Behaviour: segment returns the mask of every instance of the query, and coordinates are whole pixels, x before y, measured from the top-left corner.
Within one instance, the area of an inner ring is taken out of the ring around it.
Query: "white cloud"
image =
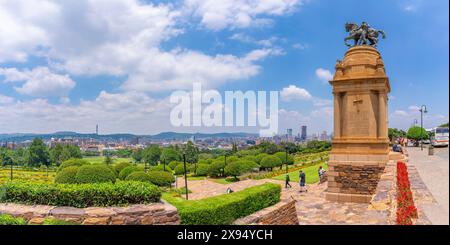
[[[333,75],[329,70],[322,68],[318,68],[315,72],[317,77],[322,81],[325,82],[331,81],[333,79]]]
[[[408,110],[412,112],[419,112],[420,109],[422,109],[418,106],[416,105],[412,105],[408,107]]]
[[[14,98],[8,96],[2,95],[0,93],[0,104],[9,104],[14,102]]]
[[[271,23],[271,17],[276,16],[282,16],[291,13],[296,10],[299,6],[303,4],[303,0],[229,0],[225,1],[209,0],[185,0],[186,9],[192,11],[193,15],[199,17],[203,26],[216,31],[229,28],[229,29],[244,28],[255,26],[267,25]]]
[[[308,48],[308,46],[309,45],[300,43],[296,43],[291,46],[295,49],[301,50],[304,50]]]
[[[403,9],[408,12],[415,12],[417,10],[417,6],[412,4],[411,4],[404,6],[404,7]]]
[[[280,93],[282,100],[286,101],[299,100],[310,100],[312,97],[310,93],[305,89],[304,88],[300,88],[294,85],[290,85],[287,87],[282,89],[282,90]]]
[[[243,33],[234,33],[229,39],[237,41],[248,44],[252,44],[261,46],[266,47],[273,47],[278,40],[279,42],[279,38],[275,36],[273,36],[267,39],[256,40],[256,39],[250,36]]]
[[[406,130],[413,125],[416,120],[420,124],[420,112],[418,111],[420,107],[413,105],[407,108],[407,110],[394,110],[394,112],[389,115],[389,127],[396,128],[400,128]],[[423,115],[423,122],[425,128],[432,128],[440,125],[448,121],[448,115],[434,114],[429,112],[429,113]]]
[[[20,82],[25,82],[19,87],[15,87],[16,91],[22,94],[33,96],[40,96],[44,97],[51,96],[62,96],[67,95],[69,91],[75,87],[75,82],[67,75],[61,75],[53,73],[46,67],[38,67],[31,70],[26,70],[20,71],[15,68],[0,68],[0,75],[4,76],[5,78],[4,82],[11,82],[15,83]]]

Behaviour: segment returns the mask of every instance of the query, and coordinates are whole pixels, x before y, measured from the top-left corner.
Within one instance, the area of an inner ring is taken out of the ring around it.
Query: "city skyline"
[[[384,60],[392,88],[389,100],[389,126],[406,130],[415,119],[420,120],[419,106],[426,104],[429,112],[424,118],[424,128],[430,128],[448,122],[448,40],[448,1],[401,0],[394,3],[390,1],[370,1],[362,5],[355,0],[342,2],[319,0],[254,1],[224,1],[211,7],[211,0],[147,1],[124,0],[64,3],[49,0],[5,1],[0,4],[0,20],[5,24],[0,27],[0,78],[0,133],[51,133],[60,131],[93,132],[96,124],[100,125],[100,133],[126,133],[150,135],[162,132],[210,133],[227,132],[258,133],[258,127],[201,127],[175,128],[170,125],[169,114],[172,106],[169,101],[169,94],[176,89],[191,90],[193,82],[201,82],[205,89],[215,89],[220,92],[257,90],[280,91],[278,135],[291,128],[296,136],[301,125],[307,125],[309,132],[319,133],[323,131],[332,132],[332,99],[331,86],[326,82],[332,79],[336,59],[342,58],[347,48],[343,43],[345,23],[366,21],[387,33],[387,39],[380,41],[379,50]],[[31,10],[38,8],[43,10],[37,13]],[[435,33],[441,33],[437,39]]]

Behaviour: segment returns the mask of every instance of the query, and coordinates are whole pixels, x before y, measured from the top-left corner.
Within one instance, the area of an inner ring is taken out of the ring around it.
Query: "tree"
[[[133,150],[133,152],[131,156],[136,163],[140,163],[142,161],[143,155],[143,150],[141,149],[137,149]]]
[[[166,160],[165,161],[167,164],[173,161],[180,161],[182,160],[182,156],[179,151],[175,150],[173,147],[163,148],[160,159],[162,161]]]
[[[272,170],[275,167],[282,166],[282,161],[277,157],[273,155],[270,155],[263,158],[260,163],[261,168],[265,169],[269,169],[268,168]]]
[[[58,144],[56,145],[50,149],[50,161],[55,164],[59,166],[61,163],[69,159],[75,158],[77,159],[81,159],[82,155],[80,150],[78,146],[72,145],[66,145]]]
[[[46,146],[42,140],[43,139],[35,138],[28,149],[27,160],[28,165],[31,166],[36,167],[42,165],[46,165],[48,166],[50,162],[50,156],[48,148]]]
[[[188,141],[185,147],[186,160],[187,162],[192,164],[197,162],[198,161],[198,157],[199,151],[197,147],[190,141]]]
[[[415,126],[408,129],[407,135],[408,139],[419,140],[428,139],[429,137],[429,135],[427,131],[423,128],[418,126]]]
[[[13,152],[10,150],[6,148],[0,148],[0,161],[1,165],[7,166],[5,165],[10,165],[14,164],[13,159]]]
[[[389,128],[388,131],[388,135],[389,139],[393,139],[395,136],[395,138],[406,137],[406,132],[402,130],[400,130],[396,128]]]
[[[439,126],[440,127],[449,127],[449,123],[448,122],[446,123]]]
[[[113,160],[109,154],[107,154],[104,160],[104,163],[107,165],[111,165],[113,162]]]
[[[157,165],[161,155],[161,150],[159,146],[157,145],[152,145],[144,149],[143,154],[143,158],[142,160],[146,163],[150,164],[151,165]]]

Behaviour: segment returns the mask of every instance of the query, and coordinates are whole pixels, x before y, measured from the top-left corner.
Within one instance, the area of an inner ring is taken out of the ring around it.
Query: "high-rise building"
[[[301,140],[306,140],[307,138],[307,126],[303,125],[305,126],[301,126],[301,137],[300,135]]]
[[[287,136],[287,142],[292,142],[293,140],[293,129],[287,129],[287,133],[286,138]]]

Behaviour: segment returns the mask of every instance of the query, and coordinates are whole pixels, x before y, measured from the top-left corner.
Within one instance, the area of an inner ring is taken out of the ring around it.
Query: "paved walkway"
[[[449,225],[449,153],[448,148],[435,148],[435,156],[428,156],[428,149],[425,148],[422,152],[419,148],[410,147],[408,148],[410,164],[415,167],[422,180],[437,202],[428,203],[422,204],[422,209],[432,224],[439,225]]]

